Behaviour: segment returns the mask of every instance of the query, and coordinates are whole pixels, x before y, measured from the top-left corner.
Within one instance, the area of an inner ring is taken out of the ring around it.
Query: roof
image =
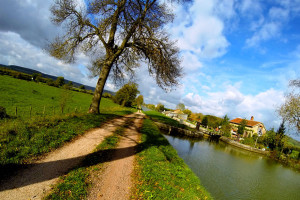
[[[246,125],[252,127],[256,126],[257,125],[262,123],[260,122],[251,120],[247,120],[245,119],[247,123]],[[241,118],[237,118],[232,120],[229,122],[237,124],[241,124],[241,123],[243,119]]]

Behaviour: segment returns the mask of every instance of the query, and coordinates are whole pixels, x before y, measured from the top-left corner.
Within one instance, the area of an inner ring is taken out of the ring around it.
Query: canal
[[[214,199],[231,200],[235,199],[252,200],[264,199],[281,200],[285,199],[290,200],[300,200],[300,173],[285,167],[278,163],[261,155],[234,147],[223,142],[210,141],[206,139],[197,140],[177,138],[169,135],[164,135],[170,143],[177,151],[179,155],[200,179],[205,188],[210,192]]]

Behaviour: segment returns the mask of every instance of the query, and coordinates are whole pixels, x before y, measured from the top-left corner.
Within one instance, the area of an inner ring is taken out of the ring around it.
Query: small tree
[[[57,86],[63,86],[65,83],[64,77],[60,77],[62,76],[58,77],[57,78],[55,82]]]
[[[33,73],[32,76],[33,81],[40,82],[38,80],[40,79],[37,77],[41,77],[43,76],[39,73]]]
[[[138,87],[139,86],[135,83],[130,82],[126,84],[118,91],[114,97],[114,102],[120,105],[128,107],[131,107],[136,98],[136,96],[139,92]]]
[[[208,125],[208,117],[206,116],[205,115],[201,123],[204,127],[207,127]]]
[[[0,106],[0,119],[3,119],[8,117],[7,112],[6,114],[6,109],[4,107]]]
[[[291,80],[289,86],[295,89],[294,91],[289,93],[286,95],[286,99],[283,105],[282,104],[278,111],[278,112],[281,117],[292,127],[296,128],[299,133],[300,131],[300,95],[299,91],[300,87],[300,79],[296,80]],[[298,93],[296,92],[297,90],[298,88]]]
[[[160,112],[164,111],[165,109],[163,104],[159,103],[158,103],[156,107],[156,110]]]
[[[178,109],[182,111],[185,110],[185,105],[183,103],[179,103],[176,107],[176,109]]]
[[[60,103],[61,113],[64,113],[64,111],[68,103],[72,102],[72,94],[70,90],[64,89],[63,89],[61,93],[60,99]]]
[[[243,119],[238,127],[237,134],[238,132],[239,136],[243,136],[244,133],[246,129],[247,121],[244,119]]]
[[[192,111],[188,109],[184,109],[183,112],[183,113],[188,115],[188,117],[190,117],[192,113]]]
[[[83,85],[82,85],[78,88],[84,90],[85,90],[85,86]]]
[[[283,148],[283,146],[284,142],[283,142],[285,135],[285,128],[284,124],[285,122],[283,119],[276,133],[276,145],[278,148],[278,149],[282,150]]]
[[[143,97],[143,95],[139,95],[136,99],[136,100],[137,105],[140,109],[141,107],[144,102]]]
[[[155,110],[155,105],[151,104],[148,104],[147,107],[152,110]]]

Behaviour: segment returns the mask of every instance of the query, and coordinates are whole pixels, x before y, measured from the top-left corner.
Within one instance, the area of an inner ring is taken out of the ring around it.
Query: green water
[[[285,167],[274,161],[266,158],[258,154],[243,150],[226,144],[220,141],[220,142],[209,141],[205,139],[201,140],[189,140],[165,135],[165,136],[171,144],[178,152],[179,156],[184,159],[189,166],[200,179],[202,183],[215,199],[230,200],[236,200],[241,199],[246,200],[257,200],[261,199],[272,200],[278,199],[279,200],[300,200],[300,173]]]

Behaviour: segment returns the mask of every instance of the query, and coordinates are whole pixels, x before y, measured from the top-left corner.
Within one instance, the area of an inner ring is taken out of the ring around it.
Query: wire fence
[[[10,117],[14,117],[29,118],[37,116],[44,116],[61,115],[75,113],[80,113],[87,112],[88,108],[81,106],[74,106],[76,107],[68,106],[63,107],[59,106],[53,106],[49,105],[39,106],[33,106],[29,105],[31,106],[12,106],[6,109],[6,112]]]

